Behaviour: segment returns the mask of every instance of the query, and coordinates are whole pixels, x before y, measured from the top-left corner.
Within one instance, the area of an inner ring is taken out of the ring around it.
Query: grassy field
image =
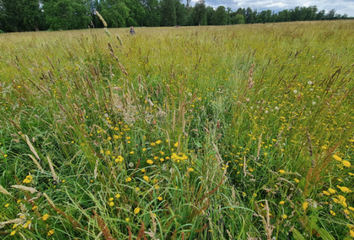
[[[166,28],[136,28],[136,36],[129,36],[129,29],[91,29],[79,31],[0,34],[0,239],[191,239],[354,239],[354,153],[354,34],[353,21],[334,21],[329,22],[308,22],[210,27]]]

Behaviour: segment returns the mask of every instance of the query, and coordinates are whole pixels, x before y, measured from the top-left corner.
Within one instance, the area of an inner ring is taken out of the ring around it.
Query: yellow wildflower
[[[119,162],[122,163],[124,159],[122,156],[118,156],[116,160],[115,161],[115,162]]]
[[[285,214],[282,216],[285,220],[287,217],[287,215]]]
[[[286,172],[283,170],[279,170],[279,173],[284,174]]]
[[[334,217],[336,215],[334,211],[330,210],[330,212]]]
[[[114,202],[109,202],[109,206],[113,207],[114,206]]]
[[[153,164],[153,161],[151,160],[147,160],[147,163],[151,165]]]
[[[53,235],[55,231],[53,230],[55,229],[51,229],[48,233],[47,235],[49,236]]]
[[[134,209],[134,214],[138,214],[140,212],[140,208],[138,207]]]
[[[308,207],[309,203],[308,205],[308,202],[304,202],[303,205],[302,203],[304,211],[306,211]]]
[[[335,190],[331,188],[329,188],[328,191],[332,194],[336,193],[336,190]]]
[[[9,207],[10,204],[9,203],[5,205],[5,208]]]
[[[280,205],[284,205],[285,203],[285,201],[280,201],[279,203]]]
[[[129,177],[125,179],[126,182],[130,182],[132,179]]]
[[[342,187],[337,185],[337,186],[342,192],[346,193],[350,193],[352,191],[350,189],[346,187]]]
[[[159,201],[162,201],[163,199],[160,195],[158,198]]]
[[[16,234],[16,229],[14,232],[13,230],[10,234],[10,236],[12,236]]]
[[[27,228],[31,223],[31,220],[28,220],[24,226],[23,224],[23,228]]]
[[[45,214],[45,216],[44,214],[42,218],[44,222],[45,221],[51,216],[48,214]]]
[[[327,191],[323,191],[323,194],[330,196],[330,193]]]
[[[145,175],[144,174],[143,178],[147,183],[149,181],[149,177]]]
[[[174,145],[174,147],[178,147],[179,143],[177,141]]]
[[[120,198],[121,195],[119,193],[115,195],[116,198]]]
[[[342,163],[344,166],[349,168],[350,166],[351,168],[351,163],[348,161],[344,160],[343,162],[342,160]]]
[[[338,161],[342,161],[342,159],[337,155],[333,155],[332,157],[336,160]]]

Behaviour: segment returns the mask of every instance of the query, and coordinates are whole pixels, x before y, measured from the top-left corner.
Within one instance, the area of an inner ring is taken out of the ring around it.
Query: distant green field
[[[0,239],[281,239],[352,239],[354,235],[354,153],[354,21],[343,21],[263,24],[215,27],[135,28],[136,36],[131,36],[128,29],[93,29],[76,31],[0,34]]]

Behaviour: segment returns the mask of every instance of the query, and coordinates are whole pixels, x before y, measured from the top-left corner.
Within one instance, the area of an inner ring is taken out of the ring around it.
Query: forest
[[[337,14],[335,8],[329,11],[319,10],[316,6],[302,7],[298,6],[293,9],[286,9],[278,12],[274,12],[270,10],[257,11],[257,9],[245,8],[240,8],[234,11],[230,7],[222,6],[215,8],[206,5],[205,0],[200,0],[193,5],[190,0],[183,1],[177,0],[15,0],[0,0],[0,33],[7,32],[41,31],[46,30],[69,30],[91,28],[102,28],[103,24],[94,12],[99,11],[106,21],[109,28],[118,28],[132,26],[148,27],[169,26],[227,25],[278,22],[304,21],[323,20],[348,19],[347,14]]]

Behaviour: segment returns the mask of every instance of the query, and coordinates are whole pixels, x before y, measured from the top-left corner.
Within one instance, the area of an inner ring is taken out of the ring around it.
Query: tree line
[[[224,25],[298,21],[345,19],[349,16],[339,14],[333,9],[328,12],[324,10],[319,10],[317,6],[301,7],[274,12],[270,10],[257,11],[250,8],[240,8],[233,12],[230,7],[220,6],[215,9],[206,5],[204,0],[199,0],[192,7],[191,0],[186,0],[186,4],[179,0],[0,0],[0,32],[12,32],[50,30],[64,30],[81,29],[90,27],[101,28],[103,24],[95,13],[96,10],[101,14],[107,23],[108,27],[115,28],[133,26],[144,26],[148,27],[167,26]]]

